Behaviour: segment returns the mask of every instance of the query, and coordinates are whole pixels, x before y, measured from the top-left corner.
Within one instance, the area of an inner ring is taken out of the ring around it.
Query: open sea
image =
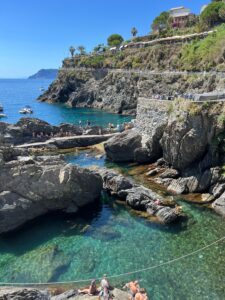
[[[115,277],[109,280],[115,285],[120,287],[129,280],[137,279],[143,287],[147,289],[151,300],[201,300],[205,299],[214,300],[225,300],[225,242],[219,243],[203,251],[197,252],[190,256],[163,266],[157,266],[168,261],[187,254],[205,246],[220,238],[225,236],[225,220],[206,207],[186,203],[181,198],[177,200],[182,206],[188,217],[188,221],[181,224],[166,226],[159,225],[142,218],[129,208],[104,193],[98,203],[86,208],[77,215],[71,216],[53,214],[36,219],[16,232],[0,237],[0,282],[10,282],[14,283],[74,281],[101,277],[105,272],[109,275],[116,275],[143,269],[148,269],[129,275]],[[47,87],[49,82],[45,81],[25,80],[0,80],[0,101],[5,107],[9,122],[15,122],[19,119],[18,110],[26,104],[31,105],[35,112],[34,116],[44,119],[54,124],[62,122],[70,122],[75,123],[80,119],[88,119],[97,124],[115,123],[121,121],[123,117],[93,110],[71,109],[58,105],[52,105],[36,102],[35,98],[40,94],[39,87]],[[134,167],[130,165],[117,166],[109,163],[103,158],[97,159],[95,155],[86,150],[77,153],[68,155],[66,161],[85,167],[94,165],[112,167],[120,167],[126,174]],[[90,282],[86,281],[73,286],[84,286]]]
[[[123,116],[115,114],[103,112],[100,110],[85,108],[69,108],[64,105],[43,103],[36,101],[37,97],[42,93],[40,90],[42,88],[47,89],[51,82],[50,80],[7,79],[0,79],[0,102],[4,107],[4,112],[8,117],[0,120],[11,123],[16,123],[23,115],[19,114],[19,110],[25,106],[30,105],[34,112],[30,117],[40,118],[54,125],[65,122],[76,124],[81,120],[84,125],[88,119],[91,123],[91,125],[99,125],[106,126],[109,122],[115,124],[132,120],[130,116]]]

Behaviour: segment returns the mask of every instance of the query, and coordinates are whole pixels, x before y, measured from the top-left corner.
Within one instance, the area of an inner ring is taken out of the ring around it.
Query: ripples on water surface
[[[223,219],[209,210],[198,206],[182,203],[189,220],[187,224],[165,227],[151,223],[138,217],[129,209],[104,194],[96,207],[88,207],[77,216],[71,216],[53,215],[40,218],[17,232],[0,238],[0,282],[33,282],[66,281],[98,277],[104,273],[113,274],[118,274],[158,264],[190,252],[206,245],[225,235],[224,227],[225,223]],[[147,288],[151,298],[156,300],[173,299],[191,299],[195,300],[202,299],[225,299],[225,266],[224,243],[221,243],[193,256],[166,266],[132,276],[127,276],[114,279],[113,283],[120,286],[126,281],[132,279],[139,279],[141,285]],[[94,165],[105,166],[104,158],[98,159],[90,155],[89,150],[68,157],[67,161],[85,166]],[[51,110],[51,106],[45,105]]]

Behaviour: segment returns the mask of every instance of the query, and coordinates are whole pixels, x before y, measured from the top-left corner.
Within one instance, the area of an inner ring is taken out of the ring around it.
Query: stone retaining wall
[[[147,135],[151,137],[154,130],[157,124],[157,127],[166,123],[168,118],[168,107],[171,102],[172,101],[165,100],[161,100],[153,99],[155,100],[140,97],[138,100],[137,110],[136,123],[137,128],[140,133]]]

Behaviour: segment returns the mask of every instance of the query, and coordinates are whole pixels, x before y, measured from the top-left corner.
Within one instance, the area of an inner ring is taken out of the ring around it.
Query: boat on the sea
[[[4,109],[2,104],[0,104],[0,111],[1,113]]]
[[[2,118],[6,118],[8,116],[6,114],[0,113],[0,120]]]
[[[18,112],[21,114],[32,114],[33,112],[33,111],[31,107],[27,105],[27,107],[26,105],[25,107]]]
[[[44,87],[40,87],[40,89],[39,90],[43,92],[44,90],[45,92],[45,88]]]

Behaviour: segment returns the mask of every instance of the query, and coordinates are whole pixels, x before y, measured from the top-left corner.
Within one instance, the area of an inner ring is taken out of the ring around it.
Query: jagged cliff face
[[[177,194],[188,193],[199,193],[206,192],[211,194],[210,201],[219,198],[213,204],[216,211],[225,216],[225,178],[224,174],[225,154],[225,106],[224,102],[212,102],[204,103],[181,100],[172,102],[168,101],[151,100],[140,98],[138,104],[136,126],[132,134],[128,131],[108,141],[105,145],[106,154],[109,159],[120,162],[125,160],[134,161],[140,163],[156,163],[157,167],[150,172],[149,176],[153,176],[156,182],[164,185],[171,191]]]
[[[137,98],[139,93],[138,84],[137,85],[138,78],[134,76],[128,76],[121,74],[114,74],[103,71],[77,71],[61,71],[58,78],[50,87],[46,93],[38,99],[42,101],[67,103],[66,104],[72,107],[88,107],[97,108],[116,113],[125,114],[135,114],[137,102]]]
[[[59,72],[57,80],[53,82],[49,88],[39,99],[41,101],[65,103],[72,107],[88,107],[97,108],[115,113],[126,114],[136,114],[137,100],[139,97],[152,98],[152,96],[157,94],[164,95],[179,93],[192,92],[199,93],[212,91],[218,88],[224,87],[224,79],[214,75],[201,76],[192,74],[187,75],[181,74],[164,74],[160,75],[154,74],[149,74],[145,76],[135,73],[127,73],[127,70],[122,70],[118,72],[114,71],[100,70],[91,71],[85,70],[78,70],[64,69]]]
[[[163,155],[165,160],[176,169],[183,170],[187,168],[192,164],[201,160],[207,152],[212,141],[216,136],[218,131],[214,117],[210,116],[206,113],[202,112],[201,114],[192,116],[188,115],[189,114],[183,116],[183,119],[180,120],[176,117],[170,117],[166,126],[161,140],[161,144],[163,149]]]

